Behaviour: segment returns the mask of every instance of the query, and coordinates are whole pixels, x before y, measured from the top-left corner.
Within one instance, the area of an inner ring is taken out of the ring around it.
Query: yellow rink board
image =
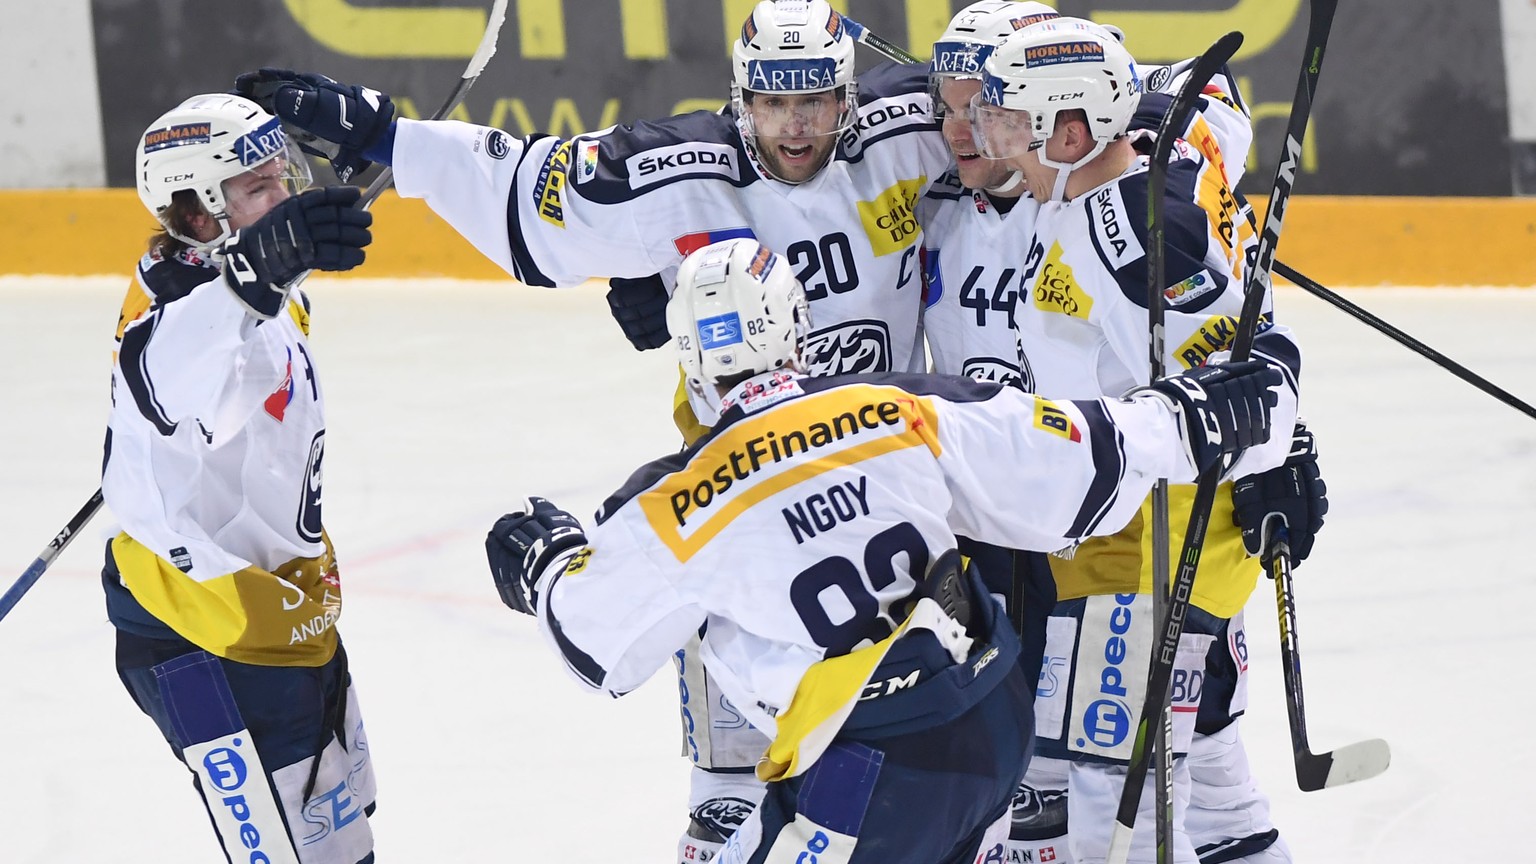
[[[1490,198],[1296,196],[1286,216],[1278,258],[1321,283],[1332,286],[1429,285],[1536,286],[1536,199]],[[50,275],[127,274],[156,226],[131,189],[101,190],[0,190],[0,273]],[[417,200],[401,200],[389,191],[375,205],[374,241],[366,264],[350,274],[370,278],[439,277],[474,279],[509,279]]]

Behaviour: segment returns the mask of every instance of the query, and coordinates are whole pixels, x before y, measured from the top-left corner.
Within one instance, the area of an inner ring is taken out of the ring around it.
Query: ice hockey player
[[[969,102],[981,88],[982,62],[1003,39],[1026,26],[1056,17],[1054,10],[1035,4],[981,0],[957,14],[933,50],[931,93],[958,170],[937,182],[921,204],[929,295],[924,328],[935,370],[1054,392],[1072,382],[1037,378],[1025,353],[1018,351],[1014,323],[1016,302],[1031,303],[1030,291],[1020,295],[1021,250],[1029,250],[1038,203],[1026,192],[1019,173],[978,153],[970,130]],[[1193,844],[1206,858],[1231,861],[1270,847],[1271,862],[1289,859],[1269,820],[1267,801],[1254,787],[1237,733],[1236,718],[1245,708],[1246,651],[1241,611],[1226,623],[1211,646],[1189,766],[1192,784],[1187,824]],[[1297,430],[1298,451],[1286,465],[1238,482],[1235,494],[1239,521],[1257,527],[1268,514],[1290,512],[1295,533],[1309,548],[1313,522],[1306,510],[1327,508],[1307,432]],[[1065,762],[1037,757],[1026,786],[1021,787],[1010,852],[1014,860],[1052,859],[1068,864]],[[1250,122],[1232,76],[1226,69],[1218,74],[1180,137],[1198,144],[1202,153],[1227,172],[1227,188],[1236,189],[1251,136]],[[1137,67],[1147,89],[1128,127],[1148,153],[1155,128],[1193,61],[1166,67]],[[1013,560],[1014,589],[1030,596],[1055,595],[1041,556],[1018,556]],[[1029,619],[1022,633],[1025,663],[1038,665],[1045,622]],[[961,550],[985,562],[983,574],[1008,572],[1007,559],[997,551],[962,541]],[[1063,359],[1091,369],[1098,343],[1090,341],[1074,354],[1074,344],[1059,346]],[[1047,696],[1061,686],[1049,668],[1041,681]],[[1251,527],[1244,538],[1258,536]]]
[[[374,809],[375,785],[363,727],[336,624],[342,605],[337,564],[322,522],[323,394],[309,343],[310,311],[308,298],[288,286],[307,270],[348,270],[360,264],[371,237],[356,187],[308,190],[309,169],[276,118],[242,97],[213,94],[193,97],[157,119],[139,140],[135,160],[139,196],[163,227],[138,265],[120,323],[102,491],[122,530],[108,543],[103,578],[109,618],[116,627],[116,664],[123,684],[191,773],[228,860],[299,864],[351,864],[374,861],[369,815]]]
[[[981,93],[973,98],[973,133],[981,153],[1021,172],[1041,204],[1025,257],[1015,314],[1022,370],[1027,369],[1029,388],[1081,398],[1119,392],[1147,380],[1146,163],[1126,136],[1145,84],[1120,42],[1089,22],[1060,18],[1025,28],[1004,40],[985,62]],[[1031,778],[1056,765],[1071,809],[1070,849],[1077,861],[1103,861],[1123,775],[1115,770],[1130,754],[1128,711],[1141,704],[1145,661],[1152,640],[1149,563],[1144,555],[1151,516],[1145,509],[1120,536],[1091,540],[1051,564],[1059,602],[1049,623],[1037,710],[1037,756]],[[1229,345],[1241,299],[1254,230],[1239,214],[1231,167],[1247,154],[1248,118],[1232,98],[1213,89],[1193,129],[1187,130],[1169,174],[1167,216],[1166,362],[1171,369],[1196,367]],[[1189,752],[1198,710],[1224,728],[1241,709],[1242,692],[1224,694],[1228,701],[1201,698],[1206,651],[1218,637],[1247,665],[1240,624],[1229,632],[1227,620],[1239,614],[1257,579],[1258,564],[1246,557],[1229,487],[1219,492],[1174,678],[1175,750]],[[1243,824],[1249,829],[1220,852],[1240,859],[1250,855],[1288,856],[1268,820],[1267,803],[1252,784],[1240,747],[1220,746],[1220,791],[1230,830]],[[1295,417],[1299,351],[1286,329],[1277,326],[1267,297],[1256,352],[1288,370],[1275,422],[1290,429]],[[1249,452],[1227,477],[1286,469],[1288,436]],[[1181,545],[1192,490],[1173,487],[1172,548]],[[1176,814],[1191,813],[1189,761],[1178,759],[1175,768]],[[1112,635],[1126,639],[1131,649],[1119,663],[1093,647]],[[1126,715],[1105,716],[1101,682],[1124,680],[1111,704],[1127,706]],[[1195,861],[1195,846],[1179,820],[1174,845],[1177,861]],[[1131,860],[1152,860],[1152,832],[1143,830]],[[1143,795],[1145,825],[1151,824],[1151,791]],[[1129,636],[1105,629],[1129,621]]]
[[[589,532],[553,503],[536,497],[497,521],[485,541],[495,583],[510,608],[537,616],[547,642],[582,686],[617,697],[637,687],[703,626],[702,655],[733,704],[772,739],[755,772],[769,784],[762,803],[728,841],[718,861],[815,860],[819,862],[970,862],[1001,849],[1008,807],[1028,750],[1030,682],[1017,664],[1018,642],[996,602],[954,552],[957,532],[1018,549],[1061,549],[1090,534],[1115,531],[1134,515],[1156,476],[1188,480],[1199,467],[1265,439],[1280,372],[1264,362],[1201,367],[1120,398],[1060,403],[964,378],[904,374],[804,376],[808,304],[786,261],[750,239],[708,245],[683,261],[666,315],[690,387],[718,389],[724,412],[713,430],[687,450],[643,466],[601,508]]]
[[[914,205],[950,162],[928,100],[926,68],[881,64],[854,79],[854,39],[825,0],[759,2],[733,45],[731,112],[696,112],[564,140],[538,134],[519,141],[496,129],[460,123],[396,120],[387,96],[315,76],[268,69],[242,77],[238,88],[272,106],[283,121],[340,147],[332,162],[348,173],[372,160],[392,164],[399,193],[422,199],[504,270],[531,286],[568,286],[592,277],[625,277],[642,280],[613,298],[628,337],[639,346],[665,341],[664,291],[685,254],[722,238],[753,237],[782,252],[803,285],[817,323],[805,350],[807,369],[814,374],[921,370],[925,363],[917,327],[922,303],[921,236]],[[766,741],[736,712],[721,705],[695,656],[686,652],[679,660],[692,736],[685,745],[696,769],[690,789],[690,832],[680,840],[679,861],[695,862],[709,855],[753,805],[762,788],[750,775]],[[712,389],[675,407],[686,439],[701,436],[717,415]]]

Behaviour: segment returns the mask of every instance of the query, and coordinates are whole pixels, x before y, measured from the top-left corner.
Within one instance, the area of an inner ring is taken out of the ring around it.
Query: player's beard
[[[824,134],[797,138],[785,137],[757,137],[753,146],[761,164],[770,175],[782,181],[797,184],[809,181],[829,162],[837,143],[837,134]]]

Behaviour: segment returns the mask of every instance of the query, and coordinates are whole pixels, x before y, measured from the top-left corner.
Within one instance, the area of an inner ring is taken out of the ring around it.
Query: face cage
[[[751,107],[751,96],[783,95],[788,96],[811,95],[815,94],[777,94],[747,90],[738,84],[733,84],[731,90],[733,107],[743,135],[750,145],[759,137],[772,138],[794,137],[807,138],[839,136],[854,126],[857,120],[856,106],[857,102],[857,82],[851,81],[838,89],[842,90],[841,106],[834,129],[798,135],[775,134],[758,129],[758,122]],[[791,109],[791,115],[799,112]],[[816,91],[824,93],[834,91]]]
[[[1045,140],[1035,138],[1033,115],[1027,110],[1005,108],[985,102],[983,94],[979,93],[972,97],[968,112],[971,125],[972,138],[980,154],[989,159],[998,160],[1012,158],[1043,147]]]

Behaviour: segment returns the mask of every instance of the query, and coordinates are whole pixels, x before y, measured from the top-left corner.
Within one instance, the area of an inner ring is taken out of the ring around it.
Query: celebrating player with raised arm
[[[980,93],[972,98],[972,130],[981,152],[1022,173],[1041,204],[1024,261],[1015,318],[1025,387],[1082,398],[1121,391],[1148,378],[1146,164],[1128,136],[1143,93],[1143,76],[1118,40],[1089,22],[1060,18],[1027,27],[1004,40],[986,60]],[[1059,602],[1047,626],[1037,745],[1031,781],[1054,769],[1049,785],[1069,790],[1071,852],[1078,861],[1102,861],[1124,774],[1110,767],[1130,756],[1129,707],[1140,705],[1152,629],[1147,537],[1150,513],[1144,509],[1122,535],[1085,541],[1071,557],[1050,561]],[[1255,237],[1232,192],[1252,133],[1239,101],[1216,86],[1181,137],[1168,177],[1166,329],[1169,368],[1194,368],[1228,346]],[[1230,494],[1219,494],[1174,675],[1177,681],[1209,681],[1211,686],[1174,688],[1174,750],[1189,753],[1198,717],[1203,732],[1228,728],[1244,694],[1230,689],[1246,659],[1239,614],[1257,579],[1258,563],[1246,557]],[[1175,760],[1175,859],[1196,861],[1195,837],[1220,837],[1225,855],[1285,855],[1234,739],[1217,743],[1201,766],[1216,782],[1190,797],[1191,759]],[[1294,424],[1299,353],[1287,330],[1275,325],[1269,302],[1256,349],[1288,370],[1275,422],[1288,429]],[[1287,460],[1288,435],[1246,454],[1229,477],[1267,471]],[[1043,845],[1067,827],[1063,809],[1039,808],[1032,838]],[[1189,486],[1171,489],[1172,544],[1180,544],[1192,495]],[[1111,635],[1124,639],[1130,650],[1118,662],[1096,647]],[[1152,860],[1151,832],[1141,832],[1132,860]],[[1219,640],[1210,662],[1221,668],[1208,678],[1206,653]],[[1141,799],[1150,819],[1151,793]]]
[[[924,327],[935,371],[1015,384],[1031,391],[1093,393],[1059,374],[1068,365],[1092,371],[1104,344],[1096,339],[1042,341],[1031,335],[1021,352],[1014,319],[1037,314],[1042,271],[1031,284],[1021,278],[1040,204],[1022,188],[1019,171],[979,153],[970,127],[969,102],[982,88],[982,64],[1003,39],[1026,26],[1057,17],[1055,11],[1037,4],[981,0],[957,14],[933,50],[931,92],[958,169],[932,187],[922,203],[929,298]],[[1203,854],[1236,855],[1228,860],[1288,861],[1288,851],[1269,822],[1267,801],[1250,778],[1235,719],[1246,709],[1245,635],[1240,611],[1219,632],[1208,653],[1197,723],[1190,747],[1191,797],[1185,820],[1193,845]],[[1283,467],[1241,479],[1234,492],[1237,516],[1256,542],[1259,524],[1271,513],[1287,513],[1308,547],[1316,525],[1307,512],[1326,509],[1310,448],[1303,448]],[[1046,757],[1034,759],[1016,805],[1012,851],[1021,858],[1072,861],[1067,839],[1067,763]],[[1226,173],[1226,189],[1236,189],[1251,136],[1250,122],[1232,75],[1223,69],[1180,135]],[[1127,128],[1138,145],[1148,142],[1193,61],[1161,67],[1137,66],[1137,75],[1147,87]],[[1009,596],[1055,596],[1044,556],[1016,556],[963,541],[961,549],[987,563],[983,576],[1012,572],[1017,585],[1011,590],[993,580],[994,589]],[[1011,611],[1022,625],[1025,662],[1038,669],[1048,611],[1035,604]],[[1042,672],[1041,694],[1054,697],[1060,688],[1058,658]],[[1101,559],[1099,568],[1114,563],[1134,571],[1143,566],[1140,554]],[[1139,212],[1127,215],[1137,244],[1146,243]],[[1140,522],[1128,529],[1127,542],[1140,543]],[[1099,392],[1112,396],[1119,381]],[[1145,357],[1145,329],[1138,350]],[[1287,481],[1299,476],[1315,484]]]
[[[720,859],[752,863],[814,857],[820,864],[973,862],[983,853],[1000,854],[1011,796],[1024,768],[1032,717],[1016,639],[997,604],[954,553],[957,532],[1016,548],[1050,551],[1123,526],[1159,475],[1189,480],[1198,468],[1264,438],[1281,373],[1264,362],[1200,368],[1116,399],[1057,402],[969,379],[909,374],[805,376],[805,348],[812,315],[787,262],[750,239],[710,245],[685,259],[666,314],[690,387],[717,389],[724,409],[719,423],[689,450],[642,466],[602,507],[589,530],[549,501],[535,498],[495,523],[486,544],[498,589],[510,607],[537,616],[540,628],[575,680],[594,691],[619,696],[639,686],[702,626],[704,656],[731,702],[773,740],[756,771],[769,785],[762,804],[726,844]]]
[[[120,325],[102,492],[122,528],[107,547],[103,578],[109,618],[117,629],[117,667],[124,686],[191,772],[229,860],[296,864],[372,862],[373,772],[337,624],[342,604],[337,564],[322,522],[321,474],[325,443],[324,399],[309,345],[310,301],[289,285],[309,269],[348,270],[363,262],[371,215],[357,208],[359,189],[341,186],[308,191],[309,170],[276,118],[242,97],[214,94],[194,97],[156,120],[140,139],[136,156],[139,195],[164,228],[139,264]]]
[[[616,289],[626,334],[639,345],[663,341],[666,281],[686,254],[723,238],[753,237],[780,251],[804,286],[818,326],[808,337],[805,361],[815,374],[923,369],[918,333],[922,286],[916,201],[950,162],[926,96],[926,69],[886,63],[854,78],[854,39],[825,0],[787,0],[757,4],[732,48],[731,111],[690,113],[563,140],[541,134],[518,140],[496,129],[455,122],[396,121],[387,96],[314,76],[268,69],[242,77],[239,89],[271,105],[284,122],[340,146],[332,162],[353,170],[368,160],[390,163],[401,195],[422,198],[488,257],[528,285],[564,287],[594,276],[643,279]],[[754,804],[761,789],[750,773],[766,741],[736,714],[724,710],[692,654],[681,658],[690,697],[688,753],[702,773],[696,772],[689,804],[695,818],[679,849],[680,860],[710,853]],[[685,438],[696,438],[715,418],[712,389],[676,407]]]

